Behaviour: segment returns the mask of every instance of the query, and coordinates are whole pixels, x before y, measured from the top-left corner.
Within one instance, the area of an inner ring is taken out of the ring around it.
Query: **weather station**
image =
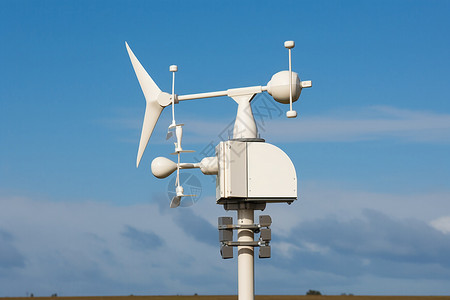
[[[216,175],[216,203],[223,206],[225,210],[237,211],[237,223],[234,225],[232,217],[219,217],[218,222],[220,249],[221,256],[225,259],[233,258],[233,247],[238,247],[238,300],[254,300],[254,248],[259,248],[259,258],[269,258],[271,254],[270,247],[272,218],[267,215],[259,215],[259,224],[254,221],[254,210],[263,211],[268,203],[291,203],[298,198],[298,185],[295,166],[284,151],[260,138],[250,103],[258,93],[268,92],[276,102],[289,105],[290,109],[285,113],[288,118],[297,118],[297,113],[293,108],[293,103],[299,99],[302,89],[312,87],[311,81],[301,81],[297,73],[292,72],[291,51],[295,46],[294,41],[287,41],[283,44],[289,53],[289,69],[274,74],[267,85],[236,88],[220,91],[183,95],[175,95],[175,74],[178,70],[177,65],[171,65],[169,69],[172,74],[172,89],[171,94],[161,91],[138,60],[126,42],[126,47],[133,67],[145,97],[146,105],[136,164],[138,166],[157,122],[164,108],[168,106],[172,107],[172,122],[168,128],[167,139],[175,134],[174,150],[172,154],[177,156],[177,163],[165,157],[156,157],[151,164],[151,171],[156,178],[165,178],[176,171],[175,190],[176,194],[169,203],[171,208],[179,207],[184,197],[193,196],[184,194],[184,189],[180,180],[180,169],[199,168],[204,175]],[[182,149],[183,125],[176,122],[175,115],[175,105],[181,101],[217,97],[228,96],[238,104],[232,139],[222,141],[215,147],[215,156],[203,158],[199,163],[181,163],[181,153],[194,151]],[[233,231],[237,230],[237,240],[233,240]],[[255,242],[255,234],[259,234],[259,238]]]

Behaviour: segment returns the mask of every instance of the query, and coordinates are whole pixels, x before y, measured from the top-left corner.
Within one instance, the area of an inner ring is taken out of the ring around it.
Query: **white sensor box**
[[[292,162],[285,152],[271,144],[263,142],[230,140],[221,142],[216,147],[216,155],[218,159],[219,168],[216,183],[216,195],[217,203],[221,204],[229,201],[286,202],[290,203],[297,199],[297,180],[295,168]]]

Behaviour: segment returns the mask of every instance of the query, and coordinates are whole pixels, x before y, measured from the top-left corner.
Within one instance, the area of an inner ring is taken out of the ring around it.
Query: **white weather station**
[[[259,215],[259,223],[254,223],[254,210],[265,210],[267,203],[291,203],[297,199],[298,185],[295,167],[287,154],[277,147],[260,139],[250,103],[258,93],[268,92],[278,103],[289,104],[290,108],[286,113],[287,118],[297,118],[297,113],[292,106],[299,97],[303,88],[311,87],[311,81],[301,81],[297,73],[293,72],[291,66],[291,51],[295,45],[294,41],[285,41],[284,46],[289,50],[289,69],[274,74],[266,86],[255,86],[229,89],[221,91],[182,95],[175,94],[175,74],[179,68],[172,64],[169,69],[172,74],[172,94],[161,91],[149,75],[126,43],[126,47],[138,80],[146,100],[146,107],[136,163],[138,167],[155,126],[164,108],[171,105],[172,109],[172,122],[168,128],[168,138],[175,133],[176,139],[174,153],[178,158],[176,163],[164,157],[156,157],[151,164],[152,174],[158,178],[165,178],[176,171],[176,193],[170,204],[171,209],[178,207],[185,197],[193,195],[185,195],[180,176],[180,169],[200,168],[204,175],[216,175],[216,203],[223,206],[225,210],[237,210],[237,223],[233,224],[232,217],[219,217],[218,224],[221,257],[225,259],[233,257],[233,247],[238,247],[238,300],[254,300],[254,248],[259,246],[259,258],[270,258],[271,226],[272,221],[269,215]],[[233,130],[233,137],[226,141],[222,141],[215,147],[215,157],[206,157],[196,163],[181,163],[179,154],[194,151],[182,149],[183,124],[177,123],[175,119],[175,105],[181,101],[216,97],[228,96],[238,104],[237,114]],[[237,230],[237,240],[233,241],[233,230]],[[259,238],[255,242],[255,234],[259,234]]]

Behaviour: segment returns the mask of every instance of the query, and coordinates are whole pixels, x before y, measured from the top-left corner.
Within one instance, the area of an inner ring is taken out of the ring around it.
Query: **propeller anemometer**
[[[289,111],[285,112],[288,118],[297,118],[297,113],[293,108],[293,103],[299,99],[302,88],[308,88],[312,86],[311,81],[300,81],[298,74],[292,71],[291,51],[295,46],[294,41],[285,41],[284,46],[289,50],[289,69],[274,74],[266,86],[257,86],[238,88],[221,91],[184,95],[175,95],[175,74],[178,70],[177,65],[172,65],[168,68],[172,74],[172,94],[162,92],[149,75],[126,43],[126,47],[135,72],[146,100],[146,107],[140,141],[136,164],[138,166],[156,124],[164,107],[172,105],[172,122],[168,128],[166,139],[170,138],[175,134],[176,138],[174,155],[177,155],[177,163],[163,157],[158,157],[153,160],[151,166],[153,175],[159,178],[165,178],[177,170],[176,184],[176,196],[172,199],[170,207],[179,207],[182,197],[192,196],[194,195],[184,195],[184,190],[180,182],[180,169],[200,168],[203,173],[209,175],[218,175],[218,157],[207,157],[198,163],[181,163],[180,153],[195,152],[190,150],[182,150],[183,124],[177,124],[175,117],[175,104],[185,100],[209,98],[223,96],[227,96],[233,99],[238,105],[237,115],[232,138],[239,140],[253,140],[258,138],[257,129],[250,104],[255,95],[267,91],[278,103],[289,104]]]

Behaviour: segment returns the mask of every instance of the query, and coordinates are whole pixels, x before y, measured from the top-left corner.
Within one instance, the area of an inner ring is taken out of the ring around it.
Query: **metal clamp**
[[[271,254],[270,253],[271,229],[269,227],[272,222],[271,217],[267,215],[261,215],[259,218],[260,224],[233,224],[233,220],[232,217],[218,217],[219,240],[221,244],[220,252],[223,259],[233,258],[233,247],[245,246],[252,247],[259,247],[259,258],[270,258]],[[233,241],[233,230],[235,230],[246,229],[251,230],[255,233],[261,233],[258,241]]]

